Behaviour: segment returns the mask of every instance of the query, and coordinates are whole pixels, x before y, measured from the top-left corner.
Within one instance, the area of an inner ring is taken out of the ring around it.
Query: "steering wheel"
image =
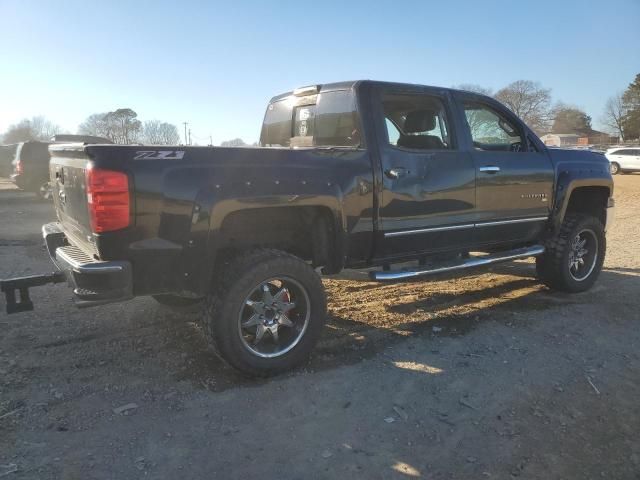
[[[522,142],[513,142],[515,143],[511,143],[509,149],[512,152],[518,152],[522,151]]]

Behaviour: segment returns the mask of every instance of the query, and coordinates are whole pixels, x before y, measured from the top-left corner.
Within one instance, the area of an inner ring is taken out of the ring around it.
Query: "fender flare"
[[[565,217],[568,206],[572,195],[575,190],[584,187],[602,187],[608,189],[610,197],[613,192],[613,182],[610,176],[607,176],[605,172],[590,169],[588,170],[563,170],[559,172],[555,189],[555,199],[549,223],[552,234],[558,232]]]

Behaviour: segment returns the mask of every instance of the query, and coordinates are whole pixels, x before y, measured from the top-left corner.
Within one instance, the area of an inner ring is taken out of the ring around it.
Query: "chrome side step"
[[[372,280],[379,281],[395,281],[418,277],[477,267],[523,258],[541,255],[545,249],[542,245],[538,245],[477,257],[472,257],[456,263],[448,263],[430,267],[383,271],[372,271],[368,274]]]

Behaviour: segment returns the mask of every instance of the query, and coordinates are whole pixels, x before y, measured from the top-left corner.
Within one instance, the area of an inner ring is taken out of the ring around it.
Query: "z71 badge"
[[[136,151],[135,159],[150,159],[148,160],[157,159],[161,159],[178,160],[184,158],[184,151],[172,151]]]

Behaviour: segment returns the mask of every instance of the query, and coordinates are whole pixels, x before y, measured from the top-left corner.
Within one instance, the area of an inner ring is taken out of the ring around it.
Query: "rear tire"
[[[575,213],[567,213],[558,233],[546,243],[546,249],[544,254],[536,258],[536,268],[539,279],[550,288],[571,293],[583,292],[592,287],[601,271],[606,251],[606,239],[603,225],[596,217],[588,215]]]
[[[610,173],[613,175],[620,173],[620,165],[616,162],[611,162],[610,167]]]
[[[42,184],[35,192],[39,199],[47,201],[48,200],[52,198],[52,189],[50,184],[51,183],[47,181]]]
[[[306,361],[320,336],[326,319],[326,298],[321,279],[310,265],[299,258],[282,251],[271,249],[260,249],[246,252],[232,259],[221,268],[214,282],[213,291],[207,297],[203,323],[210,342],[220,357],[233,367],[246,375],[264,377],[274,375],[291,369]]]

